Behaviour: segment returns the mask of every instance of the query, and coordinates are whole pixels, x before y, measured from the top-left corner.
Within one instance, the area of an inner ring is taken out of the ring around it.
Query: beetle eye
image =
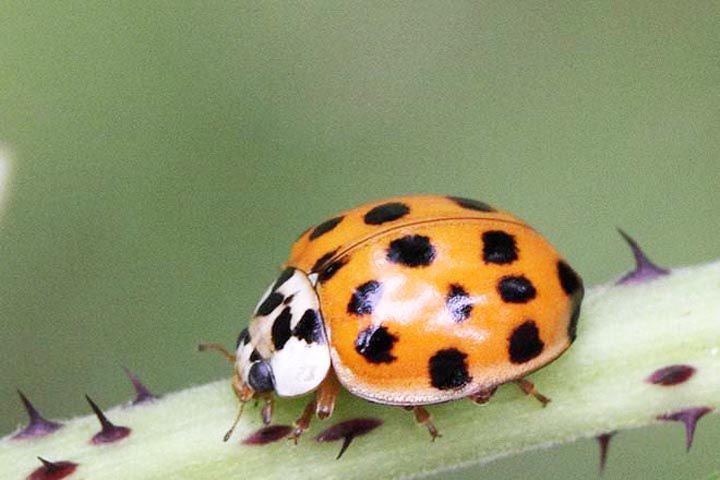
[[[274,390],[274,376],[271,368],[268,362],[264,361],[260,361],[253,363],[248,373],[248,383],[251,388],[257,392],[262,393]]]

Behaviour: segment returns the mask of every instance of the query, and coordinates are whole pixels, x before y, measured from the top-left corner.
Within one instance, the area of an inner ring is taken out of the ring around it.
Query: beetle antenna
[[[231,363],[234,363],[236,360],[236,356],[230,352],[221,345],[217,343],[202,343],[198,345],[198,351],[202,352],[212,350],[217,351]]]
[[[226,442],[229,440],[233,433],[242,415],[244,408],[245,402],[241,402],[239,410],[237,415],[231,427],[226,433],[224,436],[223,441]]]

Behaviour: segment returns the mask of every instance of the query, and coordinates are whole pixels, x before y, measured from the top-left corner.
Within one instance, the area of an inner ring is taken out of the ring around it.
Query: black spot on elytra
[[[291,335],[290,323],[292,316],[290,306],[284,308],[280,314],[276,317],[271,329],[271,337],[276,351],[277,350],[281,350]]]
[[[343,220],[343,216],[339,216],[328,220],[318,225],[311,233],[309,237],[310,240],[314,240],[328,232],[332,230]]]
[[[559,260],[557,264],[557,269],[560,282],[562,288],[566,294],[571,295],[575,294],[582,286],[582,281],[575,271],[563,260]]]
[[[494,212],[495,209],[486,203],[476,200],[462,197],[451,196],[447,197],[463,208],[477,211],[486,212]]]
[[[410,211],[409,207],[405,204],[398,202],[392,202],[377,206],[373,208],[364,215],[364,223],[371,225],[378,225],[399,219],[408,214]]]
[[[441,390],[445,390],[461,388],[473,379],[468,372],[466,360],[467,355],[455,348],[449,348],[437,351],[429,361],[429,372],[431,384],[434,387]]]
[[[321,270],[333,256],[337,253],[338,249],[334,250],[326,253],[319,258],[314,264],[310,271],[313,272],[317,272]]]
[[[255,391],[261,393],[272,391],[274,388],[274,375],[271,367],[267,361],[259,361],[251,365],[248,375],[248,385]]]
[[[272,291],[275,291],[288,280],[293,276],[295,269],[291,267],[287,267],[289,268],[284,269],[276,281],[273,286]]]
[[[238,349],[241,344],[246,345],[250,342],[250,337],[249,333],[248,328],[244,328],[240,333],[237,339],[236,346],[236,350]]]
[[[536,290],[531,281],[524,276],[521,275],[517,276],[508,276],[502,277],[497,286],[497,289],[503,301],[509,303],[527,303],[536,297]]]
[[[257,361],[262,360],[262,358],[258,351],[255,349],[253,349],[249,358],[250,361],[253,362]]]
[[[329,280],[348,262],[349,258],[346,256],[333,261],[328,264],[319,272],[318,277],[319,282],[323,283]]]
[[[404,265],[410,267],[422,267],[430,265],[434,260],[436,253],[435,249],[431,243],[429,237],[418,235],[408,235],[392,241],[387,251],[387,259],[391,262]]]
[[[315,310],[311,309],[307,309],[296,326],[293,331],[293,336],[294,336],[308,343],[324,343],[323,328],[319,313]]]
[[[557,265],[558,277],[562,288],[565,293],[572,297],[572,311],[570,321],[568,325],[568,335],[572,342],[575,340],[577,332],[577,325],[581,310],[581,305],[584,294],[584,287],[581,279],[573,269],[563,260],[558,260]]]
[[[387,328],[383,326],[371,326],[360,332],[355,342],[355,350],[366,359],[370,363],[391,363],[397,358],[391,355],[391,351],[398,337],[389,333]]]
[[[568,325],[568,335],[572,343],[577,335],[577,326],[579,318],[581,311],[582,291],[579,296],[575,296],[573,301],[572,310],[570,321]]]
[[[472,302],[466,291],[460,284],[452,284],[446,298],[446,304],[455,322],[460,322],[466,320],[470,315],[473,307]]]
[[[271,292],[266,298],[258,307],[255,314],[257,316],[266,316],[273,312],[283,301],[284,297],[281,293],[277,292]]]
[[[502,264],[508,264],[514,262],[518,257],[516,242],[513,236],[503,231],[487,231],[482,234],[483,248],[483,259],[485,263]]]
[[[351,314],[363,315],[366,314],[371,314],[381,295],[382,285],[376,281],[372,280],[367,282],[366,282],[356,288],[351,297],[347,307],[347,312]]]
[[[542,351],[544,347],[544,343],[539,339],[539,331],[534,321],[528,320],[513,331],[509,339],[509,355],[512,363],[520,364],[531,360],[539,355]]]

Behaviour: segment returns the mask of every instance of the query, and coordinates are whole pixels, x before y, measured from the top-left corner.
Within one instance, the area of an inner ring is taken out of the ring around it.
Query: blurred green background
[[[592,285],[613,278],[631,266],[631,256],[614,229],[624,227],[663,265],[692,264],[720,257],[720,29],[717,2],[415,2],[406,6],[343,1],[303,3],[195,2],[63,2],[4,2],[0,18],[0,141],[11,155],[9,180],[0,214],[0,301],[3,349],[0,358],[0,434],[9,432],[25,419],[14,389],[22,388],[49,417],[89,413],[82,394],[87,392],[104,407],[127,400],[132,393],[120,367],[132,368],[158,393],[229,376],[226,364],[194,353],[199,340],[219,340],[230,346],[299,232],[340,210],[387,195],[428,192],[476,197],[513,211],[545,233]],[[720,422],[715,416],[701,421],[694,451],[686,456],[679,425],[623,433],[613,442],[606,478],[701,478],[716,469]],[[457,474],[490,478],[575,478],[596,474],[596,443],[586,440],[561,448],[504,460]]]

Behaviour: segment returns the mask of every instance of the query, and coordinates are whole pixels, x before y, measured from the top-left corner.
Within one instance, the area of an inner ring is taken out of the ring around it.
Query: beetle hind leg
[[[431,440],[434,441],[438,437],[442,436],[437,429],[432,421],[432,417],[430,413],[422,406],[408,406],[403,408],[407,410],[412,410],[416,423],[420,424],[425,426],[431,436]]]
[[[537,399],[542,405],[544,407],[551,402],[551,399],[545,396],[538,391],[533,383],[526,379],[522,378],[515,381],[519,388],[527,395],[531,395]]]

